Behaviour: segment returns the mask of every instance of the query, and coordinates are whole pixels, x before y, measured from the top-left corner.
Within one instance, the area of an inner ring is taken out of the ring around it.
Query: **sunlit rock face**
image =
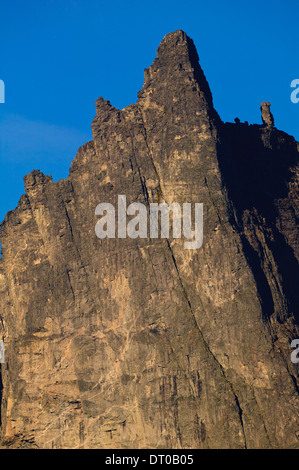
[[[145,82],[136,102],[121,111],[102,98],[96,100],[96,116],[92,122],[93,140],[80,148],[71,166],[68,178],[57,182],[36,170],[24,178],[26,191],[15,210],[8,213],[1,227],[2,257],[0,261],[0,326],[5,345],[5,363],[1,365],[1,447],[83,448],[297,448],[299,443],[298,402],[298,366],[292,363],[290,341],[298,337],[298,242],[296,222],[298,215],[298,145],[294,138],[276,129],[266,106],[263,124],[223,123],[214,109],[210,89],[200,66],[193,41],[181,30],[167,35],[159,46],[156,59],[145,73]],[[117,205],[118,195],[126,195],[128,203],[203,203],[204,236],[202,248],[194,250],[184,249],[184,238],[97,238],[95,208],[102,201]]]

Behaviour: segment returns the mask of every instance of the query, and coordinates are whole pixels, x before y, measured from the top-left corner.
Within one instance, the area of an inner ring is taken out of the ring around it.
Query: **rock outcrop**
[[[270,110],[271,103],[269,102],[262,102],[261,104],[261,108],[262,120],[265,126],[272,127],[274,126],[274,119],[272,114]]]
[[[298,201],[298,145],[294,138],[276,129],[268,115],[265,125],[222,122],[213,105],[210,89],[199,63],[194,43],[183,31],[175,31],[163,39],[153,63],[145,72],[145,82],[136,102],[121,111],[102,98],[96,100],[96,116],[92,122],[93,140],[80,148],[71,166],[68,178],[53,182],[51,177],[35,170],[24,178],[26,194],[22,196],[16,209],[8,213],[1,226],[0,295],[2,336],[5,343],[5,364],[1,364],[1,447],[77,448],[299,448],[298,401],[298,366],[291,362],[290,340],[298,337],[298,239],[297,235]],[[99,240],[95,234],[95,208],[101,201],[117,205],[117,196],[123,193],[130,202],[204,203],[204,243],[199,250],[185,250],[183,239],[120,238]]]

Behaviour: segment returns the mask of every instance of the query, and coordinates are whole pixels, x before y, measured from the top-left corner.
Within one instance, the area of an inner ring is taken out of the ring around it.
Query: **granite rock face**
[[[136,102],[121,111],[102,98],[96,100],[96,116],[92,122],[93,140],[80,148],[71,166],[68,178],[56,182],[36,169],[24,178],[26,194],[22,196],[16,209],[8,213],[1,226],[0,293],[1,336],[5,343],[5,363],[1,365],[1,447],[79,448],[299,448],[298,396],[298,366],[292,363],[290,342],[298,336],[298,239],[297,235],[298,201],[298,143],[290,136],[276,129],[273,121],[259,125],[223,123],[214,108],[209,86],[201,69],[193,41],[181,30],[167,35],[159,46],[156,59],[145,73],[145,82]],[[117,205],[117,195],[126,195],[128,202],[204,203],[204,245],[198,250],[184,250],[184,239],[119,238],[99,240],[95,234],[95,208],[101,201]]]

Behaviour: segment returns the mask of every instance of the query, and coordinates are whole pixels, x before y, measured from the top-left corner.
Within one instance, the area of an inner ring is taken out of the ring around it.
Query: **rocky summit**
[[[35,169],[24,178],[25,192],[15,210],[8,212],[1,226],[0,293],[0,334],[5,346],[5,359],[1,366],[1,447],[134,449],[139,448],[299,448],[298,364],[291,360],[291,342],[298,337],[298,190],[298,144],[293,137],[276,128],[269,101],[261,103],[261,124],[224,123],[214,108],[211,91],[200,65],[194,43],[182,30],[165,35],[157,51],[157,57],[145,73],[144,84],[136,103],[120,110],[101,97],[96,102],[96,115],[92,123],[93,140],[82,146],[73,160],[68,178],[53,182],[52,178]],[[185,238],[139,238],[98,238],[95,232],[97,204],[105,202],[117,207],[118,195],[125,195],[128,203],[138,202],[148,206],[153,203],[203,203],[203,245],[197,249],[184,249]]]

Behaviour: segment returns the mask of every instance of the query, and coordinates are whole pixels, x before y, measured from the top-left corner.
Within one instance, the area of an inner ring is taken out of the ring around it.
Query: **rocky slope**
[[[26,194],[22,196],[16,209],[8,213],[1,226],[0,293],[2,336],[5,342],[6,362],[1,367],[1,447],[79,448],[299,448],[298,395],[298,367],[290,361],[290,341],[298,336],[298,243],[296,222],[298,215],[298,145],[294,138],[276,129],[268,103],[262,104],[263,124],[223,123],[214,108],[209,86],[199,65],[195,45],[183,31],[167,34],[159,46],[156,59],[145,73],[145,81],[136,103],[120,111],[102,98],[96,100],[96,116],[92,123],[93,139],[80,148],[71,166],[68,178],[56,182],[36,169],[24,178]],[[126,194],[128,202],[202,202],[204,206],[204,244],[199,250],[184,250],[184,239],[98,239],[95,234],[95,207],[101,202],[112,202],[116,207],[118,194]]]

